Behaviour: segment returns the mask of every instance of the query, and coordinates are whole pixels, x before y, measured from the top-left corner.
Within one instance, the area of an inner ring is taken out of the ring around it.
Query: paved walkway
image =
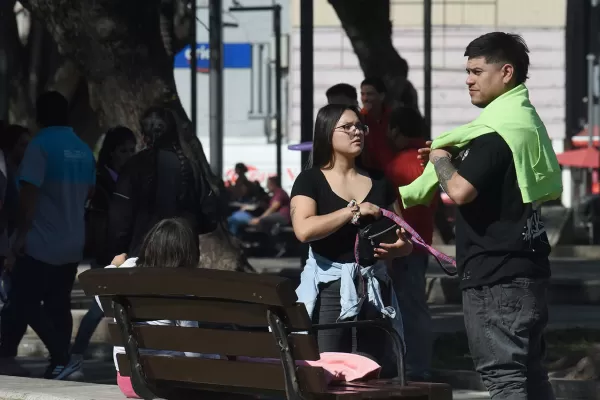
[[[0,376],[0,400],[88,400],[92,399],[97,400],[121,400],[126,399],[115,385],[58,381],[38,379],[10,377],[6,376]],[[489,399],[487,392],[482,392],[459,390],[453,391],[453,400],[466,400]]]

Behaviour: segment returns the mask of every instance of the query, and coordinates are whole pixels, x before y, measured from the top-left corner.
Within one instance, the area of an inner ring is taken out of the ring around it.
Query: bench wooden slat
[[[383,387],[376,388],[362,387],[331,386],[327,393],[319,394],[318,400],[336,400],[341,399],[345,400],[364,399],[394,399],[417,400],[429,400],[428,395],[422,389],[414,387],[406,387],[390,389]]]
[[[425,391],[429,395],[428,400],[452,400],[453,396],[451,386],[444,383],[422,382],[408,382],[408,387],[415,387]],[[383,387],[392,390],[402,389],[403,387],[390,380],[384,379],[377,379],[364,382],[354,382],[345,384],[350,388],[366,388],[379,389]]]
[[[142,296],[156,295],[193,296],[203,298],[213,298],[286,307],[294,305],[297,301],[292,281],[280,277],[250,274],[236,272],[204,269],[168,268],[115,268],[113,269],[96,269],[86,271],[79,276],[79,281],[87,295],[135,295]]]
[[[134,334],[140,348],[211,354],[268,358],[280,358],[280,351],[271,332],[257,332],[196,328],[184,328],[173,326],[138,325],[134,327]],[[288,336],[293,357],[298,360],[318,360],[320,357],[316,340],[314,336],[301,334],[292,334]],[[118,326],[114,323],[110,323],[109,328],[111,339],[111,344],[115,346],[124,346]]]
[[[163,298],[141,297],[127,297],[132,307],[130,318],[140,320],[186,320],[213,323],[226,323],[245,326],[268,326],[266,317],[268,306],[261,304],[252,304],[236,302],[228,302],[213,300],[202,300],[195,298]],[[305,307],[302,303],[297,303],[280,311],[285,324],[294,330],[310,330],[312,325]],[[114,317],[111,298],[103,296],[99,298],[106,317]]]
[[[141,354],[140,361],[147,377],[152,380],[163,380],[196,384],[207,386],[225,386],[241,388],[257,389],[281,391],[285,391],[284,372],[280,363],[264,363],[206,359],[194,357],[175,357]],[[320,393],[327,390],[324,370],[319,367],[311,367],[301,366],[297,368],[299,384],[302,390],[311,393]],[[126,355],[118,354],[117,356],[119,371],[122,376],[130,376],[130,365]]]

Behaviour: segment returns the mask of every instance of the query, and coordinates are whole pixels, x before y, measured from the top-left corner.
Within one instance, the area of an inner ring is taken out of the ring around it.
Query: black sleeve
[[[475,187],[478,192],[484,191],[490,185],[496,184],[500,181],[513,160],[511,151],[508,145],[501,136],[495,133],[490,133],[473,140],[458,169],[458,173],[465,179]]]
[[[109,209],[108,240],[106,259],[110,258],[108,262],[115,256],[128,251],[133,235],[134,219],[138,198],[136,195],[135,174],[133,165],[130,163],[125,165],[118,178],[116,185],[115,191],[112,196]]]
[[[318,183],[316,174],[314,169],[308,169],[301,172],[296,179],[293,185],[290,198],[291,200],[294,196],[301,195],[306,196],[311,198],[317,201],[317,187]]]

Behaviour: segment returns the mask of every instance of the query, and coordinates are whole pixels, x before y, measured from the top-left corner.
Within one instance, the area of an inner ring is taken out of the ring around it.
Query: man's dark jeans
[[[2,310],[0,320],[0,356],[14,356],[24,333],[20,329],[15,331],[14,327],[30,326],[36,332],[47,348],[53,363],[64,365],[69,361],[69,349],[73,324],[70,305],[71,292],[76,274],[78,263],[74,263],[62,265],[53,265],[42,262],[26,255],[18,258],[11,274],[11,287],[8,300]]]
[[[543,332],[548,320],[548,311],[546,295],[548,282],[544,280],[537,280],[525,278],[517,278],[506,283],[467,289],[463,291],[463,305],[465,324],[469,342],[470,351],[476,367],[493,400],[555,400],[546,369],[542,365],[545,353],[545,345]]]

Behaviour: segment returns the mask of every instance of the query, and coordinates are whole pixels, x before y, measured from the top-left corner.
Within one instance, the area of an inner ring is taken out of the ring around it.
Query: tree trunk
[[[336,12],[358,58],[361,67],[366,77],[378,77],[384,80],[388,93],[387,102],[393,107],[402,105],[418,109],[418,100],[417,93],[411,82],[407,79],[409,68],[408,64],[398,53],[392,44],[392,24],[390,18],[390,0],[328,0]]]
[[[23,4],[41,21],[52,34],[61,54],[76,64],[81,74],[86,78],[91,106],[98,118],[99,125],[104,128],[117,125],[123,125],[139,132],[139,120],[143,112],[150,106],[163,106],[171,108],[177,117],[179,128],[189,135],[196,135],[190,129],[191,124],[177,96],[171,56],[166,51],[161,33],[160,0],[131,0],[125,1],[103,0],[23,0]],[[201,243],[204,265],[209,268],[246,270],[248,265],[242,253],[220,225],[214,233],[203,236]],[[219,178],[214,177],[202,149],[203,172],[214,193],[219,196]]]

